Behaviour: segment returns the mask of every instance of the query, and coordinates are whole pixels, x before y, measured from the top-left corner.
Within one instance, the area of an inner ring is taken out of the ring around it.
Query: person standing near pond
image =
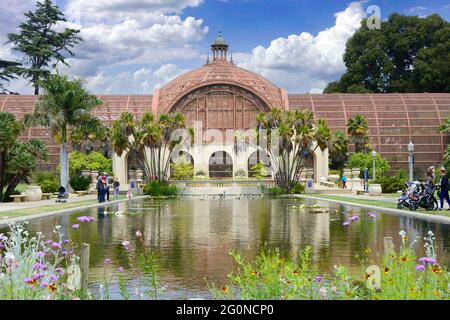
[[[107,181],[106,176],[102,176],[100,185],[98,191],[99,195],[98,199],[99,203],[103,203],[107,201],[106,200],[105,198],[107,194],[107,191],[109,188]]]
[[[120,183],[118,178],[115,178],[113,185],[114,191],[115,200],[118,200],[119,193],[120,187]]]
[[[441,167],[440,172],[441,177],[440,182],[440,210],[444,210],[444,200],[446,200],[449,206],[449,210],[450,210],[450,206],[449,187],[449,178],[448,180],[446,169],[443,167]]]

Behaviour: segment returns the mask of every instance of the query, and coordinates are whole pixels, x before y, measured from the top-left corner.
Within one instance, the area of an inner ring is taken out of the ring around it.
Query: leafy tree
[[[107,127],[97,118],[90,118],[89,120],[84,122],[78,126],[72,129],[70,135],[70,141],[74,150],[79,151],[84,151],[87,155],[93,150],[96,142],[100,142],[104,151],[105,156],[109,154],[110,145],[109,144],[109,136],[110,132],[108,127]]]
[[[373,177],[373,159],[371,154],[365,153],[356,153],[351,156],[348,165],[351,168],[359,168],[361,171],[361,178],[365,169],[365,168],[369,169],[369,175]],[[377,154],[375,162],[376,166],[376,174],[378,177],[384,173],[388,172],[391,168],[387,160],[383,158],[378,154]]]
[[[3,192],[7,167],[8,154],[10,150],[15,144],[17,139],[21,133],[23,127],[21,122],[17,121],[14,115],[8,112],[0,112],[0,203],[3,198]]]
[[[367,119],[361,115],[354,115],[356,116],[348,120],[347,127],[347,133],[351,138],[351,142],[355,144],[355,153],[364,152],[368,152],[370,149],[368,130],[369,127]]]
[[[40,83],[44,90],[44,95],[40,96],[36,104],[33,115],[25,115],[25,123],[28,125],[37,125],[50,128],[52,135],[54,141],[60,144],[60,148],[61,186],[68,188],[68,180],[69,176],[68,163],[68,151],[67,144],[69,140],[69,130],[92,120],[91,112],[98,106],[103,103],[84,88],[84,81],[78,78],[71,80],[66,76],[51,75],[50,80]]]
[[[336,131],[332,139],[332,145],[330,149],[330,168],[334,170],[340,170],[344,168],[346,163],[349,158],[348,145],[349,141],[344,133],[340,131]]]
[[[17,51],[24,55],[24,60],[29,67],[18,67],[16,72],[26,78],[28,78],[35,88],[35,94],[39,95],[40,81],[48,79],[51,73],[49,68],[55,68],[58,63],[68,65],[66,61],[67,55],[73,56],[72,48],[82,40],[78,35],[80,31],[68,28],[66,28],[61,32],[56,31],[56,26],[66,20],[63,14],[55,4],[50,0],[43,0],[37,3],[36,11],[25,13],[26,21],[20,24],[18,33],[12,33],[8,34],[9,42],[14,44],[13,50]]]
[[[269,155],[274,171],[276,181],[279,187],[289,193],[299,182],[300,174],[304,169],[306,162],[312,155],[317,148],[323,150],[330,146],[331,142],[331,132],[326,121],[322,119],[315,121],[313,115],[310,111],[302,110],[298,110],[285,112],[280,109],[274,108],[269,113],[261,114],[257,117],[257,123],[258,135],[261,130],[265,130],[268,135],[259,137],[259,149],[265,152]]]
[[[10,81],[11,80],[16,78],[14,74],[14,68],[21,64],[15,62],[3,60],[0,59],[0,94],[6,93],[7,91],[5,87],[4,88],[4,83],[6,83]]]
[[[344,57],[347,70],[341,77],[339,81],[330,83],[325,90],[326,93],[340,92],[345,93],[364,93],[371,92],[375,93],[404,92],[450,92],[450,67],[448,63],[450,56],[450,23],[436,14],[423,18],[393,14],[387,20],[382,22],[381,29],[370,30],[367,26],[367,22],[363,21],[360,28],[347,42]]]
[[[192,165],[192,163],[187,160],[186,156],[183,156],[178,158],[175,162],[171,164],[171,178],[175,180],[182,180],[193,179],[194,175],[194,165]]]
[[[36,168],[38,160],[47,160],[48,157],[47,152],[47,148],[43,141],[36,139],[30,139],[29,141],[23,142],[16,142],[9,152],[7,170],[8,184],[3,199],[7,201],[20,182],[29,183],[33,172]]]
[[[150,113],[144,113],[141,119],[135,119],[133,113],[125,112],[121,114],[120,119],[114,122],[111,129],[111,143],[114,150],[119,157],[126,151],[129,157],[134,157],[138,162],[143,171],[146,179],[157,180],[160,182],[165,182],[169,179],[170,157],[176,146],[185,138],[190,138],[191,134],[189,130],[186,133],[187,137],[176,136],[172,137],[178,129],[186,129],[185,118],[181,113],[167,114],[163,114],[157,119]],[[147,155],[148,150],[149,156]]]
[[[267,171],[266,167],[262,161],[257,161],[259,162],[251,167],[251,171],[253,172],[255,178],[258,179],[263,179],[267,177]]]
[[[77,174],[81,173],[81,170],[90,170],[95,171],[112,173],[112,160],[107,158],[103,154],[94,151],[87,154],[78,151],[74,151],[69,154],[69,170],[70,174]]]

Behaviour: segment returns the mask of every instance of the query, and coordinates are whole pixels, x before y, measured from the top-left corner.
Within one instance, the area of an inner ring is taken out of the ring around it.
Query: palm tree
[[[336,170],[343,169],[349,157],[348,149],[348,145],[349,141],[344,133],[340,131],[336,131],[334,135],[332,142],[332,146],[330,149],[330,158],[331,162],[330,167]]]
[[[94,146],[96,142],[106,143],[108,139],[108,128],[97,118],[91,118],[78,126],[72,129],[70,135],[70,141],[74,150],[81,151],[83,148],[86,153],[88,153],[93,150]]]
[[[30,139],[29,141],[23,142],[16,142],[9,152],[8,159],[8,170],[9,179],[7,187],[4,194],[4,200],[6,201],[16,188],[18,184],[22,182],[29,183],[32,173],[35,169],[39,160],[45,161],[48,157],[47,152],[47,148],[44,142],[38,139]]]
[[[9,151],[14,144],[21,133],[23,127],[21,123],[17,121],[13,114],[6,112],[0,112],[0,203],[3,198],[3,191],[6,171],[7,165],[7,155]]]
[[[440,132],[445,133],[450,133],[450,117],[446,119],[444,123],[443,122],[439,128]]]
[[[69,130],[92,120],[91,112],[98,106],[103,103],[84,88],[84,80],[77,78],[71,80],[66,76],[57,74],[50,77],[49,81],[42,81],[41,86],[44,90],[44,94],[39,97],[35,107],[34,114],[25,116],[25,123],[30,126],[37,125],[49,128],[52,134],[53,140],[60,144],[61,187],[62,186],[68,189],[68,180],[69,176],[68,163],[68,153],[67,144],[69,140]]]
[[[111,131],[111,143],[114,150],[120,157],[125,151],[131,156],[135,157],[144,172],[144,176],[148,179],[156,179],[161,182],[165,182],[169,176],[170,166],[170,158],[175,146],[181,142],[181,138],[172,140],[173,133],[178,129],[185,129],[185,119],[183,115],[179,113],[171,114],[163,114],[157,119],[150,113],[144,113],[140,120],[134,118],[133,114],[127,113],[122,113],[120,119],[114,122]],[[192,137],[192,130],[187,132],[188,137]],[[147,150],[149,151],[149,157],[148,159]]]
[[[292,190],[298,182],[300,173],[303,169],[308,158],[319,148],[323,150],[329,147],[331,139],[331,132],[326,121],[321,119],[315,122],[313,115],[310,111],[298,110],[285,112],[280,109],[272,109],[271,113],[257,115],[257,128],[266,130],[267,136],[259,137],[259,142],[258,149],[265,151],[269,156],[275,173],[275,177],[277,184],[288,192]],[[265,139],[264,146],[261,146],[261,139]]]
[[[368,128],[369,128],[367,119],[363,116],[358,114],[356,116],[350,119],[347,124],[347,133],[350,135],[352,143],[356,144],[355,145],[355,153],[366,152],[370,149],[368,133]]]

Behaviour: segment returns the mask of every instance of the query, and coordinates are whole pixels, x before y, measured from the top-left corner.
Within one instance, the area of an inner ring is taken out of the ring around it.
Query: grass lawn
[[[70,198],[68,203],[55,203],[50,205],[31,208],[21,209],[8,211],[0,213],[0,219],[7,217],[10,218],[15,218],[33,215],[45,212],[45,213],[67,209],[75,208],[85,206],[97,204],[98,202],[96,199],[81,201],[70,202]],[[126,199],[126,196],[119,196],[119,200]]]
[[[376,200],[361,199],[334,195],[314,194],[313,197],[314,197],[326,200],[332,200],[345,202],[359,204],[363,204],[375,206],[382,208],[398,209],[396,203],[391,202],[387,202]],[[427,211],[424,209],[420,208],[416,211],[435,215],[450,216],[450,211],[445,210],[443,211],[437,211],[433,212]],[[406,208],[402,210],[410,211]]]

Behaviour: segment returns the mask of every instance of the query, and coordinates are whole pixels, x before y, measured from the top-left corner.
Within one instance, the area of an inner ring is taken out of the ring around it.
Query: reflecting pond
[[[62,225],[62,232],[79,244],[85,242],[90,244],[90,285],[95,289],[102,280],[105,272],[109,274],[120,266],[125,269],[131,287],[138,279],[137,257],[145,250],[151,250],[158,255],[160,284],[164,287],[162,297],[166,299],[210,298],[207,282],[222,285],[227,281],[227,274],[233,270],[233,263],[229,255],[231,249],[251,260],[263,246],[278,248],[285,254],[294,254],[306,246],[312,246],[313,256],[321,272],[328,272],[338,263],[344,264],[357,271],[360,267],[360,256],[365,254],[367,248],[371,249],[369,255],[372,260],[383,251],[383,238],[389,236],[393,238],[397,248],[400,244],[399,230],[406,230],[410,240],[417,239],[418,254],[423,254],[423,238],[430,229],[435,233],[441,263],[448,265],[450,261],[447,252],[450,247],[450,225],[430,223],[415,219],[376,212],[376,218],[369,218],[367,210],[314,200],[261,198],[257,199],[216,199],[181,198],[173,200],[155,200],[147,199],[108,205],[106,207],[31,221],[26,229],[32,232],[42,231],[48,239],[54,236],[52,230],[55,225]],[[70,227],[78,222],[76,218],[83,215],[94,216],[96,221],[82,225],[78,231]],[[302,204],[309,206],[317,204],[326,209],[328,213],[314,213],[300,208]],[[355,214],[361,218],[346,228],[342,224]],[[113,298],[120,298],[116,283],[111,286]],[[122,245],[122,241],[130,241],[132,250],[126,251]],[[112,264],[105,267],[103,263],[105,258],[111,259]],[[137,230],[143,234],[142,239],[136,236]],[[0,233],[8,231],[3,228]]]

